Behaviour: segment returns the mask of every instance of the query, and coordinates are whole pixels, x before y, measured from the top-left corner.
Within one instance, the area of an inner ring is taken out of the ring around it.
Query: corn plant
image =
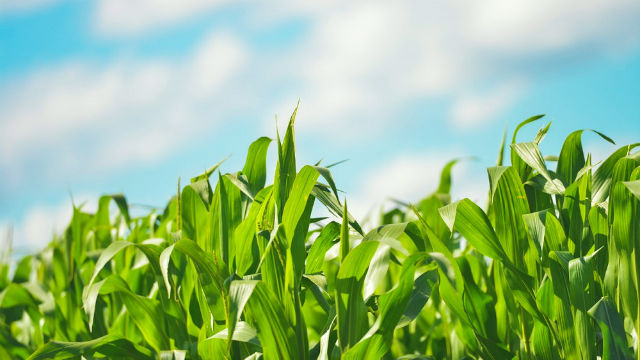
[[[360,223],[348,212],[347,199],[342,198],[328,167],[317,164],[297,168],[294,135],[295,110],[283,136],[275,139],[277,158],[273,183],[266,186],[266,154],[273,140],[262,136],[251,144],[242,171],[222,174],[219,163],[196,176],[173,197],[163,210],[134,217],[123,194],[101,196],[95,213],[75,206],[69,226],[42,251],[19,260],[10,272],[8,254],[4,254],[0,269],[0,358],[245,359],[640,359],[638,340],[640,330],[640,156],[635,144],[621,147],[600,164],[593,164],[589,154],[585,157],[581,141],[583,129],[568,135],[558,156],[542,156],[539,146],[550,126],[543,127],[532,142],[517,142],[517,131],[542,117],[528,118],[517,127],[508,148],[504,136],[496,165],[487,170],[489,180],[488,203],[479,205],[467,199],[451,202],[451,171],[457,159],[444,166],[438,188],[426,198],[382,212],[375,223]],[[330,216],[315,219],[313,210],[320,206]],[[510,165],[504,165],[504,149],[509,150]],[[589,130],[607,142],[614,142],[603,134]]]

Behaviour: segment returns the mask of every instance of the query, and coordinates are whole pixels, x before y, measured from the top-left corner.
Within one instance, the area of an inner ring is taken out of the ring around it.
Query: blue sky
[[[297,134],[300,163],[347,161],[332,172],[356,212],[362,215],[389,197],[412,201],[434,189],[440,167],[450,158],[473,155],[479,160],[462,163],[454,173],[454,195],[482,201],[487,182],[484,168],[493,164],[502,132],[530,115],[545,113],[553,125],[542,147],[546,154],[557,154],[565,136],[574,129],[595,128],[612,137],[620,145],[640,140],[640,3],[636,0],[599,1],[470,1],[388,2],[371,1],[302,3],[283,0],[265,3],[194,0],[176,2],[144,0],[65,1],[61,0],[0,0],[0,224],[14,224],[14,246],[20,253],[45,245],[52,231],[61,231],[70,213],[70,195],[90,208],[101,193],[124,192],[131,203],[163,206],[175,190],[177,177],[188,178],[231,154],[222,171],[235,171],[241,167],[247,146],[260,135],[275,136],[275,114],[283,125],[300,98]],[[584,145],[600,159],[612,148],[592,134],[584,134]],[[541,123],[522,132],[521,139],[531,138]]]

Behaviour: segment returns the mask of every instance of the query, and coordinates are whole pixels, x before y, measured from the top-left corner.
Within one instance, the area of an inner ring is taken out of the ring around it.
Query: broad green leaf
[[[240,173],[234,174],[224,174],[225,178],[229,180],[233,185],[251,200],[255,200],[254,199],[255,194],[254,194],[250,184],[247,179],[244,175]]]
[[[548,170],[547,170],[545,162],[539,149],[537,144],[533,142],[526,143],[522,143],[512,144],[511,147],[524,162],[539,173],[541,175],[550,183],[550,189],[553,194],[563,194],[565,189],[561,181],[553,178]]]
[[[306,263],[306,273],[310,274],[321,272],[326,253],[334,244],[334,241],[339,238],[341,226],[335,222],[331,222],[323,227],[322,231],[318,235],[308,252]]]
[[[640,199],[640,180],[635,180],[633,181],[623,182],[624,186],[637,198]]]
[[[369,265],[369,268],[365,277],[363,285],[363,299],[366,301],[373,295],[383,279],[387,275],[391,254],[391,249],[389,245],[382,243],[376,251]]]
[[[380,226],[368,232],[363,239],[363,241],[375,241],[389,246],[393,249],[405,255],[409,255],[407,250],[400,240],[407,231],[410,223],[403,222],[405,223],[389,224]]]
[[[559,178],[565,184],[570,184],[575,180],[579,170],[583,168],[585,164],[585,160],[581,140],[582,133],[586,130],[578,130],[571,133],[564,141],[559,157],[556,171]],[[597,131],[588,129],[586,131],[592,131],[597,134],[605,140],[615,145],[615,142],[605,135]]]
[[[174,251],[180,252],[188,257],[192,262],[195,267],[197,274],[197,283],[195,288],[196,298],[202,312],[206,314],[211,313],[215,319],[222,320],[228,320],[229,316],[227,303],[228,303],[227,291],[224,285],[224,280],[228,277],[225,267],[220,265],[211,253],[205,253],[193,240],[183,239],[175,243]],[[209,324],[208,320],[204,324]]]
[[[454,159],[445,164],[441,172],[440,181],[438,187],[436,191],[437,193],[448,194],[450,193],[452,180],[451,175],[452,169],[455,164],[461,160],[459,159]]]
[[[521,159],[515,151],[511,148],[510,156],[511,160],[511,164],[520,176],[523,181],[528,177],[531,170],[531,168],[528,168],[526,163]],[[526,125],[536,121],[545,116],[544,114],[540,114],[531,117],[519,123],[514,131],[511,142],[511,144],[515,144],[519,130]],[[499,166],[503,164],[498,164]]]
[[[640,143],[635,143],[620,148],[610,155],[598,168],[593,174],[592,185],[592,192],[593,196],[592,201],[595,203],[600,203],[604,201],[608,198],[611,184],[611,179],[614,168],[618,160],[626,156],[629,151],[640,145]]]
[[[294,240],[294,234],[302,216],[305,212],[308,201],[312,195],[311,192],[319,176],[319,174],[317,170],[310,166],[304,166],[296,176],[290,191],[291,197],[286,203],[284,209],[282,221],[287,237],[289,241]]]
[[[236,228],[233,235],[235,250],[236,272],[242,276],[255,269],[260,259],[259,248],[256,236],[257,226],[262,205],[270,198],[272,188],[270,186],[259,191],[251,205],[248,213],[242,221]]]
[[[21,284],[11,283],[4,289],[0,293],[0,308],[9,308],[17,306],[25,306],[30,307],[37,308],[38,303],[25,287]]]
[[[553,359],[557,352],[554,352],[553,347],[554,346],[551,332],[547,326],[539,321],[535,321],[531,335],[531,340],[532,350],[535,356],[540,359],[549,360]],[[536,295],[536,300],[540,308],[547,316],[552,317],[554,308],[553,305],[553,288],[552,283],[548,277],[545,277]]]
[[[593,303],[592,297],[586,291],[588,286],[594,286],[596,282],[592,280],[593,266],[594,258],[598,255],[599,249],[597,251],[588,256],[570,260],[568,265],[571,301],[576,310],[574,314],[574,323],[576,335],[577,345],[583,358],[592,358],[594,355],[595,334],[590,319],[587,315],[587,311]]]
[[[385,354],[389,351],[389,347],[380,334],[376,334],[360,342],[346,352],[341,358],[345,360],[356,360],[379,359],[383,358]]]
[[[538,253],[543,257],[543,250],[545,243],[546,220],[547,210],[542,210],[534,213],[526,214],[522,216],[527,228],[528,233],[530,237],[533,241],[537,248]]]
[[[167,295],[170,299],[171,295],[171,283],[169,275],[169,266],[173,249],[175,245],[174,243],[163,250],[159,258],[159,263],[166,289],[167,289]]]
[[[264,187],[266,176],[266,161],[267,151],[272,139],[265,137],[261,137],[253,142],[249,147],[245,163],[242,172],[247,178],[250,187],[251,193],[255,194]]]
[[[481,208],[468,199],[464,199],[446,206],[440,209],[440,213],[443,219],[451,231],[456,230],[472,245],[484,255],[496,260],[508,260],[507,256],[501,246],[488,218]]]
[[[602,297],[588,312],[598,324],[602,332],[603,344],[602,359],[606,360],[631,359],[632,355],[628,345],[627,345],[622,316],[616,311],[615,307],[607,297]]]
[[[77,342],[67,342],[51,341],[46,344],[33,353],[29,358],[29,360],[49,359],[53,357],[60,358],[60,356],[69,357],[74,356],[87,355],[97,353],[112,357],[126,357],[132,359],[148,360],[153,359],[152,352],[147,349],[137,346],[128,341],[127,339],[112,335],[107,335],[89,341]]]
[[[463,295],[463,305],[468,316],[476,331],[484,338],[495,341],[497,340],[497,327],[496,320],[495,305],[490,295],[483,293],[474,281],[469,264],[464,256],[457,259],[465,281],[465,289]]]
[[[160,303],[156,300],[145,297],[132,293],[128,285],[120,276],[113,274],[104,280],[91,285],[87,290],[85,296],[85,310],[93,317],[93,312],[98,294],[104,294],[118,293],[121,297],[129,315],[135,323],[147,342],[158,351],[165,350],[169,347],[169,341],[166,334],[166,328],[163,318]]]
[[[292,113],[282,144],[278,133],[277,140],[277,145],[278,160],[275,171],[274,186],[273,194],[277,210],[278,220],[280,220],[292,186],[296,175],[295,139],[294,124],[298,108],[298,104]]]
[[[239,321],[236,325],[231,338],[234,341],[249,343],[260,346],[260,343],[258,339],[256,330],[249,325],[245,322]],[[209,338],[211,339],[216,339],[227,340],[229,337],[229,333],[227,327]]]
[[[372,259],[380,243],[375,241],[366,241],[351,250],[341,265],[337,276],[335,293],[337,320],[338,318],[338,341],[343,353],[358,342],[368,329],[367,310],[362,295],[363,280]]]
[[[251,296],[245,307],[245,313],[249,322],[256,330],[258,338],[262,346],[263,354],[266,359],[294,359],[298,354],[296,335],[293,327],[288,321],[281,303],[278,297],[274,294],[260,281],[255,287]]]
[[[201,196],[191,184],[185,187],[182,191],[181,198],[181,213],[182,235],[187,238],[195,241],[203,248],[207,248],[210,241],[210,229],[208,213],[209,204],[206,204]]]
[[[234,331],[246,304],[254,290],[258,282],[254,280],[236,280],[231,282],[229,293],[229,321],[227,325],[228,336],[227,341],[229,345],[234,335]]]
[[[402,317],[397,326],[402,327],[407,325],[419,316],[431,295],[432,289],[437,284],[437,273],[430,271],[422,274],[415,279],[414,282],[411,296],[402,316]]]
[[[530,247],[526,232],[523,216],[530,212],[525,191],[519,176],[512,167],[498,168],[488,168],[491,193],[491,199],[495,216],[495,231],[502,248],[511,262],[522,271],[532,276],[536,276],[536,260],[539,256],[537,252],[537,247]]]

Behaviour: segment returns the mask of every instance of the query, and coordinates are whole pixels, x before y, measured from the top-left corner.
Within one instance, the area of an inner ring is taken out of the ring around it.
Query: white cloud
[[[105,66],[74,62],[38,71],[21,80],[0,88],[0,164],[7,175],[9,184],[16,184],[28,175],[24,166],[39,167],[43,177],[82,172],[104,173],[140,161],[153,161],[186,141],[190,136],[211,128],[216,122],[214,107],[227,103],[227,99],[220,99],[220,90],[228,87],[243,66],[247,53],[243,45],[231,35],[214,33],[204,39],[192,55],[180,61],[169,61],[164,59],[120,60]]]
[[[492,0],[487,2],[470,2],[469,12],[474,14],[469,20],[469,29],[475,40],[498,51],[518,51],[524,53],[534,54],[540,51],[563,50],[581,45],[594,46],[602,50],[613,48],[628,40],[639,41],[637,22],[640,6],[635,0],[620,0],[616,1],[598,0],[586,2],[572,1],[557,2],[552,0],[513,2],[501,0]]]
[[[491,90],[486,92],[478,92],[464,93],[455,99],[451,109],[451,118],[453,122],[458,128],[467,129],[471,129],[485,123],[490,122],[492,118],[503,112],[514,100],[518,98],[523,91],[524,85],[520,82],[515,81],[502,84]]]
[[[303,17],[309,21],[309,34],[295,53],[287,52],[286,57],[277,59],[283,68],[278,73],[285,77],[290,76],[298,86],[282,103],[289,104],[297,97],[302,98],[306,115],[300,131],[326,129],[330,133],[363,136],[396,124],[394,113],[409,102],[423,99],[454,98],[451,120],[458,125],[479,125],[489,123],[495,115],[525,94],[524,84],[541,76],[592,58],[606,56],[640,43],[640,3],[633,0],[582,2],[525,1],[516,3],[504,0],[495,0],[487,2],[468,1],[402,2],[364,1],[334,3],[329,6],[292,6],[286,11],[278,10],[259,12],[261,17],[273,16],[277,19]],[[477,92],[478,87],[497,86],[488,93]]]
[[[239,84],[252,94],[242,93],[243,98],[261,98],[277,107],[265,110],[267,127],[272,128],[274,112],[287,116],[295,99],[302,98],[306,121],[299,123],[299,131],[326,129],[331,134],[353,138],[379,134],[392,123],[398,109],[415,100],[439,98],[454,98],[450,120],[459,125],[485,124],[523,95],[525,91],[510,91],[513,83],[530,81],[546,71],[638,44],[640,40],[640,3],[634,0],[595,1],[584,4],[576,0],[559,3],[548,0],[513,3],[505,0],[477,1],[437,1],[415,3],[375,1],[304,3],[283,0],[267,4],[242,4],[244,19],[239,22],[255,31],[293,19],[304,18],[309,30],[298,44],[278,52],[255,53],[249,68],[244,68]],[[233,55],[211,62],[207,45],[203,43],[190,60],[191,70],[186,70],[187,66],[161,60],[156,75],[142,76],[148,64],[121,65],[128,70],[112,70],[128,86],[129,79],[139,78],[141,85],[132,84],[131,91],[117,91],[118,81],[112,80],[104,69],[88,69],[89,73],[97,71],[99,76],[89,91],[106,93],[101,101],[83,103],[75,119],[82,117],[95,119],[95,113],[112,103],[125,104],[144,94],[147,98],[163,98],[162,90],[176,88],[175,83],[189,84],[189,88],[181,87],[177,99],[164,104],[157,113],[189,114],[193,109],[192,101],[218,85],[239,63]],[[161,28],[225,6],[226,0],[151,1],[100,0],[94,10],[95,25],[100,33],[127,35]],[[216,44],[233,54],[236,40]],[[274,91],[280,83],[292,84],[287,94]],[[122,112],[111,117],[123,119],[135,112],[123,107]],[[502,84],[487,94],[479,93],[476,88]],[[150,104],[144,112],[139,105],[139,116],[156,115]],[[56,78],[58,89],[64,94],[66,78]],[[193,82],[181,81],[178,77],[189,77]],[[52,73],[65,72],[53,68]]]
[[[416,202],[435,191],[439,184],[441,171],[445,164],[449,161],[460,157],[460,151],[424,151],[416,152],[402,153],[375,167],[363,174],[359,181],[357,193],[347,195],[349,207],[357,218],[364,218],[369,211],[377,209],[381,206],[387,208],[393,204],[388,200],[395,199],[405,202]],[[467,197],[483,206],[488,188],[486,177],[484,170],[471,164],[467,159],[455,165],[452,172],[452,198],[457,199]]]
[[[214,9],[228,2],[227,0],[183,0],[179,1],[165,0],[98,0],[96,5],[95,16],[94,20],[99,33],[107,35],[127,35],[145,32],[160,27],[175,24],[206,11]]]

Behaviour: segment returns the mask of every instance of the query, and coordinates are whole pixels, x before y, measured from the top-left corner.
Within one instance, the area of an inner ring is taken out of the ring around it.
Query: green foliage
[[[233,173],[220,173],[220,162],[195,177],[162,210],[135,216],[123,195],[102,196],[95,214],[76,207],[68,228],[42,251],[18,261],[10,277],[7,253],[0,264],[0,358],[227,359],[616,359],[639,358],[640,302],[640,153],[632,151],[639,143],[621,147],[601,164],[592,165],[582,146],[583,129],[569,134],[558,156],[543,156],[539,146],[550,126],[546,124],[530,142],[516,142],[517,132],[543,115],[524,120],[515,130],[509,148],[511,165],[504,165],[505,131],[496,166],[488,169],[490,189],[486,210],[468,199],[451,202],[452,170],[458,159],[446,163],[437,190],[412,205],[401,204],[381,214],[377,223],[363,227],[348,211],[328,167],[296,165],[293,112],[282,140],[276,137],[277,157],[273,185],[266,185],[266,155],[272,139],[261,137],[250,145],[243,170]],[[333,218],[311,218],[316,207],[324,207]],[[547,165],[548,158],[558,161],[555,171]],[[607,141],[614,142],[598,131],[591,131]]]

